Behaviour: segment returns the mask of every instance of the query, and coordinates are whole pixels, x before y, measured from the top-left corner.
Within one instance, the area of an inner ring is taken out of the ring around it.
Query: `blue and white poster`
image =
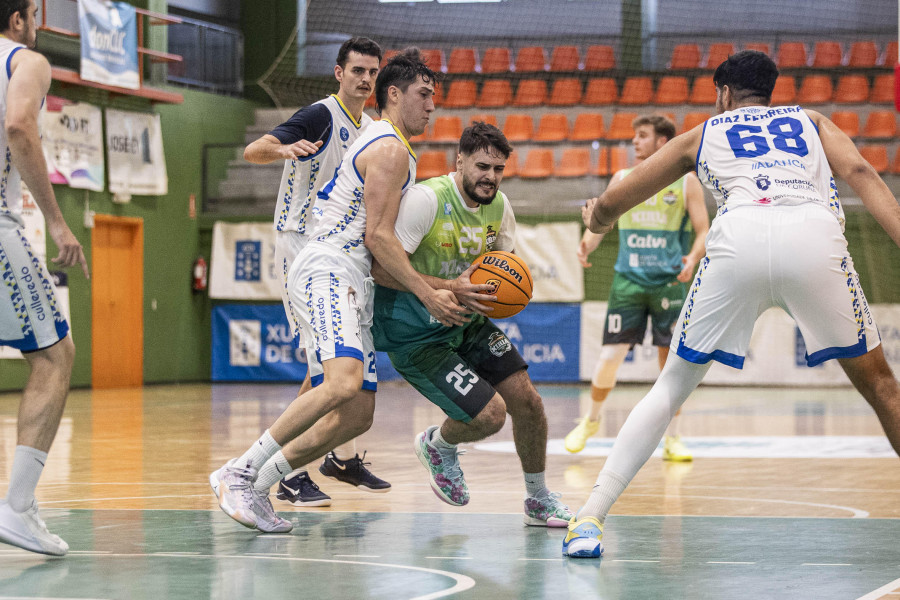
[[[577,303],[531,303],[518,315],[506,319],[493,321],[507,336],[529,365],[528,373],[533,381],[577,381],[579,377],[579,365],[581,305]]]
[[[81,62],[80,75],[82,79],[129,89],[140,89],[140,80],[138,70],[137,35],[137,24],[135,7],[123,2],[111,2],[107,0],[78,0],[81,47]]]

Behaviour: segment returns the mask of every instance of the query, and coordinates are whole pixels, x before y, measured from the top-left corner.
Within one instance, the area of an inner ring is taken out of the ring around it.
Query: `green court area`
[[[714,598],[720,600],[790,598],[834,600],[879,598],[900,586],[900,519],[874,519],[651,517],[610,517],[607,526],[606,557],[600,560],[563,559],[560,554],[562,531],[523,527],[519,514],[281,513],[296,524],[291,534],[265,535],[242,528],[219,512],[163,510],[46,510],[48,526],[69,541],[72,551],[65,559],[50,559],[3,546],[0,550],[0,599],[21,598],[139,599],[268,598],[291,597],[325,599],[476,598],[494,600],[510,598]]]

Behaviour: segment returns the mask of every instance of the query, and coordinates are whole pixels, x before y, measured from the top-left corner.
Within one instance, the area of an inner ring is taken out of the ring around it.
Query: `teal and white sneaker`
[[[430,441],[432,434],[439,426],[432,426],[416,436],[415,443],[415,451],[420,461],[430,473],[430,484],[433,491],[442,501],[455,506],[462,506],[467,504],[469,500],[469,491],[459,464],[458,456],[460,452],[456,447],[449,449],[436,448]]]
[[[568,526],[568,531],[562,546],[562,555],[575,558],[600,558],[604,550],[602,543],[603,525],[595,517],[586,517],[577,520],[573,517]]]
[[[560,501],[561,493],[551,493],[546,491],[536,497],[525,498],[525,512],[524,523],[529,526],[566,527],[574,515],[567,506]]]

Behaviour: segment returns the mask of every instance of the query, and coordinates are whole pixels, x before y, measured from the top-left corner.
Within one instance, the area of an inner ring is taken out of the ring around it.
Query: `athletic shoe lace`
[[[255,496],[254,507],[257,508],[257,514],[263,517],[271,523],[274,523],[280,520],[280,519],[275,512],[267,493],[251,488],[252,492],[251,493]]]
[[[226,484],[230,491],[240,491],[242,500],[250,503],[253,499],[253,490],[251,485],[255,472],[251,469],[230,466],[225,468],[225,473],[227,477]]]
[[[28,511],[31,515],[34,521],[43,532],[50,533],[45,523],[39,514],[37,505],[33,504],[31,509]]]
[[[458,448],[459,447],[449,448],[437,448],[441,455],[444,468],[444,475],[450,480],[454,482],[463,478],[463,475],[458,458],[467,452]]]

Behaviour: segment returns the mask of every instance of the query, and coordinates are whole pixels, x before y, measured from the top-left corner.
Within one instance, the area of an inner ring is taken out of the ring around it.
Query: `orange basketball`
[[[489,295],[497,295],[497,301],[483,303],[494,308],[488,314],[489,318],[501,319],[515,315],[525,308],[532,296],[533,286],[533,281],[529,268],[521,258],[509,252],[501,251],[492,251],[484,254],[474,261],[480,266],[470,275],[470,282],[477,284],[488,284],[493,286],[493,290],[485,293]]]

